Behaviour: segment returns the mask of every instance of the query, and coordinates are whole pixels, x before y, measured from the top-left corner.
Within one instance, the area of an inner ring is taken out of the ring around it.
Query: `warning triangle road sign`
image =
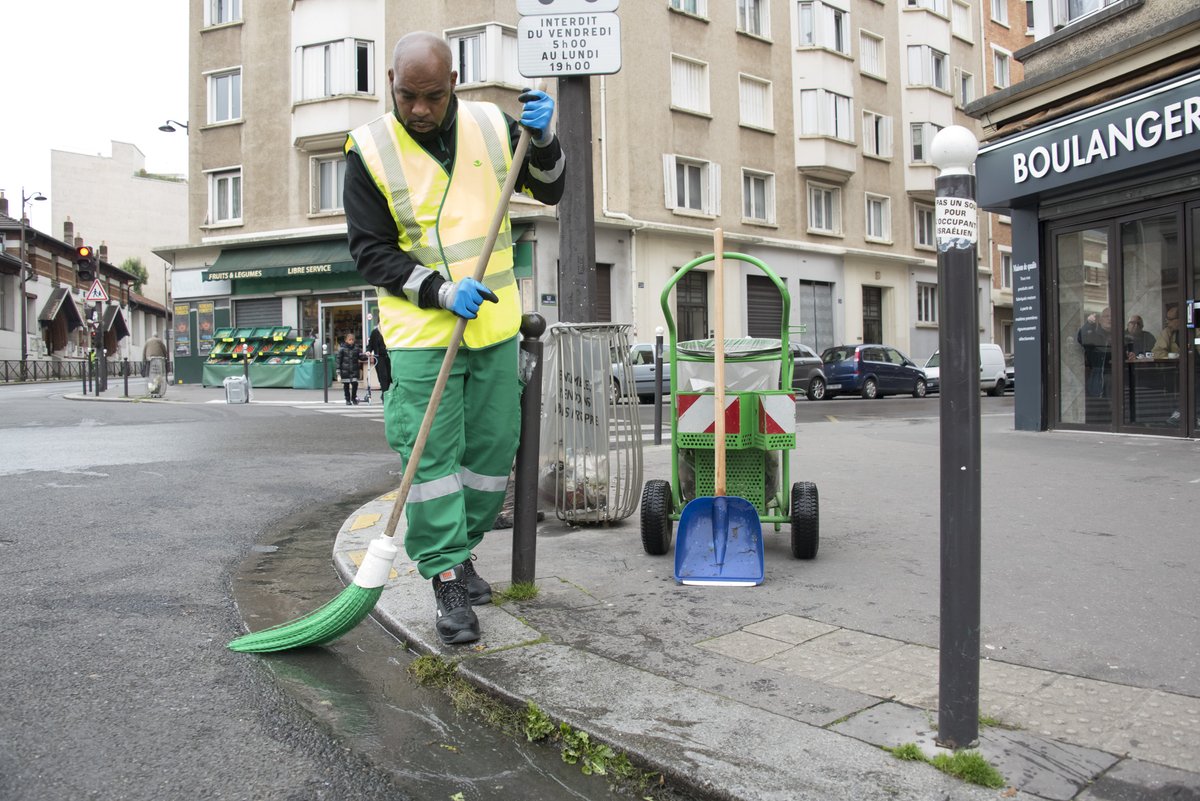
[[[95,279],[85,298],[85,302],[95,302],[93,301],[105,302],[109,301],[109,297],[99,279]]]

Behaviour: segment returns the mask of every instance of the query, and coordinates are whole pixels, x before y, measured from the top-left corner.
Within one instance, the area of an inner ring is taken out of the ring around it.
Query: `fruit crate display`
[[[207,363],[221,364],[230,362],[233,348],[238,342],[233,336],[234,328],[219,328],[214,332],[213,347],[206,358]]]

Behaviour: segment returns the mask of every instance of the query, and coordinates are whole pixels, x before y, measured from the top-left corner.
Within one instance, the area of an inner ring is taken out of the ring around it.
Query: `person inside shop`
[[[367,352],[373,356],[375,369],[380,385],[380,402],[383,403],[387,392],[391,385],[391,367],[386,345],[383,339],[380,327],[375,325],[368,339]]]
[[[435,629],[443,644],[469,643],[480,638],[479,621],[471,606],[490,603],[491,587],[472,566],[473,551],[496,520],[518,443],[520,424],[520,391],[517,337],[522,309],[513,270],[512,225],[504,214],[482,283],[474,279],[480,244],[487,239],[509,171],[518,170],[516,189],[543,203],[557,205],[566,183],[565,156],[551,128],[555,102],[542,91],[525,91],[517,99],[524,106],[518,122],[490,102],[459,100],[454,93],[457,78],[448,44],[436,34],[422,31],[407,34],[397,42],[387,78],[395,108],[348,135],[344,200],[350,250],[362,278],[378,288],[380,325],[396,379],[384,405],[387,441],[407,462],[458,318],[469,320],[406,501],[405,551],[432,586],[436,606]],[[511,162],[523,125],[533,139],[523,163]]]
[[[343,386],[346,405],[357,405],[359,401],[357,395],[360,369],[366,358],[356,340],[355,333],[347,333],[338,351],[336,358],[336,365],[338,374]]]
[[[1132,314],[1128,320],[1124,336],[1126,358],[1136,358],[1152,352],[1156,339],[1154,335],[1144,330],[1143,318],[1138,314]]]
[[[1177,358],[1180,351],[1179,344],[1179,306],[1173,303],[1166,309],[1166,325],[1161,331],[1153,345],[1151,352],[1155,359]]]
[[[1089,314],[1077,334],[1077,340],[1083,348],[1086,379],[1086,389],[1088,397],[1107,397],[1111,378],[1111,334],[1112,320],[1110,307],[1105,307],[1099,314],[1095,313]]]

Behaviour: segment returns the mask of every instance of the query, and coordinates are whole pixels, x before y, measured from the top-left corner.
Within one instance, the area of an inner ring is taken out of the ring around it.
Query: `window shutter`
[[[675,156],[672,154],[664,154],[663,159],[664,189],[664,196],[665,208],[674,210],[677,206],[676,195]]]
[[[710,163],[709,168],[710,173],[711,199],[712,206],[709,212],[715,215],[720,215],[721,211],[721,172],[720,165],[716,163]]]
[[[749,337],[779,338],[782,330],[782,312],[783,308],[782,297],[778,289],[770,279],[764,276],[747,274],[746,279],[747,307],[747,332]]]

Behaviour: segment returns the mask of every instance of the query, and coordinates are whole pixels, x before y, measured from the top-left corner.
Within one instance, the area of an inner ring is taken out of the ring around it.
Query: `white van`
[[[988,343],[980,343],[980,389],[993,396],[1003,395],[1006,387],[1006,365],[1002,349],[998,344]],[[940,361],[939,352],[935,351],[922,368],[926,374],[927,392],[940,392]]]

